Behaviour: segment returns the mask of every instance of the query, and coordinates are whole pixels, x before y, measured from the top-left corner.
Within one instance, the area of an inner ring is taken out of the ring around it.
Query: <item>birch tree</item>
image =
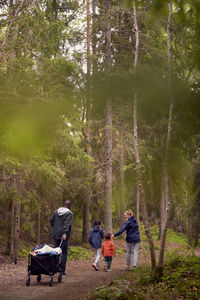
[[[136,165],[137,180],[136,189],[136,218],[139,222],[139,208],[141,204],[142,215],[143,217],[143,222],[145,227],[145,231],[147,236],[150,248],[151,260],[152,270],[156,270],[156,261],[154,245],[150,230],[150,228],[148,220],[148,215],[145,202],[144,195],[144,190],[142,185],[142,181],[141,166],[139,149],[138,140],[138,136],[137,113],[137,96],[138,98],[137,92],[134,92],[133,115],[133,120],[134,142],[134,149]],[[134,23],[135,39],[135,46],[134,69],[134,73],[136,77],[136,72],[137,68],[139,51],[139,30],[137,20],[137,12],[136,8],[135,1],[133,1],[133,19]]]
[[[163,167],[162,189],[161,208],[161,242],[158,263],[158,268],[161,269],[163,265],[164,253],[166,236],[168,224],[169,216],[170,203],[169,188],[168,165],[168,156],[171,137],[172,126],[173,108],[172,82],[172,78],[171,53],[171,35],[172,5],[172,1],[170,1],[169,4],[169,11],[167,29],[167,38],[168,60],[168,80],[169,100],[170,104],[169,109],[168,125],[167,138],[165,148],[165,153]]]

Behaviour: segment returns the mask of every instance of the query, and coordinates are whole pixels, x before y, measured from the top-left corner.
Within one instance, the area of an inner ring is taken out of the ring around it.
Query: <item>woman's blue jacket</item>
[[[139,243],[140,241],[140,236],[138,223],[136,219],[132,216],[124,223],[124,224],[122,228],[119,231],[114,234],[115,237],[120,235],[121,234],[126,230],[126,242],[129,243]]]

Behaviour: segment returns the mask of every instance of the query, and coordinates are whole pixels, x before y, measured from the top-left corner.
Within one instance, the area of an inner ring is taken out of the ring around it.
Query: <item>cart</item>
[[[40,282],[41,280],[41,276],[42,274],[51,276],[50,277],[49,286],[52,287],[53,283],[53,277],[55,273],[59,273],[58,276],[58,280],[59,284],[62,280],[61,263],[61,254],[56,254],[49,253],[45,254],[41,254],[35,256],[30,254],[28,256],[28,275],[26,281],[26,285],[30,287],[30,279],[31,275],[36,275],[37,277],[37,281]]]

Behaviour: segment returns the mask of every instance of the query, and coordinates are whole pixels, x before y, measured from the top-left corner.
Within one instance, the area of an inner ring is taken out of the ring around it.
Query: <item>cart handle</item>
[[[61,240],[59,247],[60,249],[63,242],[63,240]]]

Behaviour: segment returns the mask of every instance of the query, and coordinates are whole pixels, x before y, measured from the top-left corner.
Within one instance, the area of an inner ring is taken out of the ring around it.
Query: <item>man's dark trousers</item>
[[[61,250],[62,248],[62,253],[61,266],[62,272],[65,272],[67,260],[68,252],[68,239],[69,241],[68,237],[67,239],[62,241]],[[61,240],[60,239],[56,239],[54,240],[55,246],[55,247],[59,247],[61,242]]]

